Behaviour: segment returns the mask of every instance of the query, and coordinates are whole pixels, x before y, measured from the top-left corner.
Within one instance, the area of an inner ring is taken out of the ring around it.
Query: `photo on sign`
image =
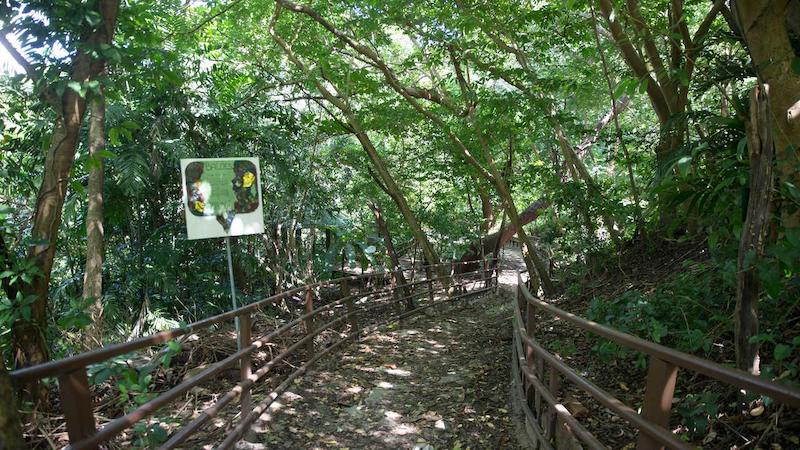
[[[207,159],[181,159],[181,169],[188,240],[264,233],[264,225],[260,184],[259,158],[209,158]]]

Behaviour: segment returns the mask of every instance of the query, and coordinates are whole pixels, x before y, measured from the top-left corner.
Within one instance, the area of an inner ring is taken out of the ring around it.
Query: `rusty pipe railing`
[[[534,429],[535,438],[548,446],[559,439],[543,428],[554,426],[548,420],[552,420],[554,408],[562,405],[554,403],[563,378],[571,382],[640,431],[636,449],[652,449],[656,448],[687,449],[691,447],[673,435],[668,428],[674,391],[679,369],[691,370],[730,385],[770,397],[791,407],[800,407],[800,390],[737,370],[726,368],[710,361],[639,338],[582,318],[558,308],[535,297],[524,282],[520,272],[517,276],[516,298],[514,304],[514,338],[513,350],[515,377],[524,380],[529,394],[518,392],[517,396],[527,407],[532,393],[536,404],[528,418],[529,423]],[[640,414],[582,376],[540,345],[535,339],[536,311],[547,313],[586,331],[610,340],[623,347],[650,355],[650,360],[642,409]],[[603,448],[576,420],[564,417],[566,439],[575,439],[590,448]],[[541,397],[552,407],[546,415],[537,402]],[[542,384],[545,366],[549,369],[550,387]],[[521,309],[524,305],[526,312],[524,320]]]
[[[303,348],[308,348],[308,361],[302,367],[304,373],[311,364],[352,338],[359,336],[363,329],[359,327],[358,316],[420,296],[428,295],[432,299],[435,291],[452,284],[447,280],[461,280],[453,285],[463,289],[465,280],[476,274],[495,274],[474,281],[473,287],[479,282],[497,281],[497,270],[487,270],[490,261],[482,260],[480,270],[458,274],[426,278],[418,282],[400,285],[386,282],[387,278],[402,270],[347,276],[297,287],[228,312],[204,319],[189,325],[47,363],[11,372],[11,378],[18,384],[34,382],[47,377],[58,377],[63,410],[70,443],[68,450],[95,449],[151,415],[189,390],[217,376],[227,368],[239,363],[241,381],[183,429],[179,430],[162,448],[173,448],[187,439],[225,406],[238,398],[244,411],[250,411],[250,388],[279,363]],[[237,338],[242,348],[128,413],[109,422],[100,431],[96,430],[88,379],[86,371],[88,366],[122,355],[167,342],[177,337],[211,328],[237,317],[242,324]],[[251,342],[251,329],[255,312],[267,305],[286,299],[303,298],[305,313],[256,340]],[[303,337],[254,372],[251,367],[251,354],[301,324],[305,330]],[[349,337],[319,353],[314,352],[314,339],[322,333],[343,326],[347,322],[350,328]],[[339,285],[341,298],[314,309],[315,292],[322,287]],[[351,285],[366,279],[369,284],[377,284],[376,288],[369,291],[351,293]],[[442,302],[435,302],[399,315],[391,315],[383,323],[396,320]],[[338,317],[318,326],[316,318],[324,314],[336,314],[338,310],[345,312]],[[487,291],[492,288],[485,288],[447,297],[452,300]],[[436,266],[472,264],[476,261],[441,263]],[[410,289],[412,293],[403,297],[395,295],[398,289]],[[415,286],[426,284],[427,289],[414,293]],[[303,374],[295,371],[291,379]],[[431,273],[430,266],[421,268]]]

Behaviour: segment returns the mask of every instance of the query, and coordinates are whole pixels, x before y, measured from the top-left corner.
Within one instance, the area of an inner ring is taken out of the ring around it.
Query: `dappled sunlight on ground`
[[[511,310],[506,303],[492,295],[462,303],[430,309],[424,314],[405,319],[402,323],[389,325],[327,359],[295,385],[291,392],[281,396],[253,429],[252,443],[242,444],[242,448],[374,449],[397,448],[419,449],[484,448],[517,448],[507,404]]]

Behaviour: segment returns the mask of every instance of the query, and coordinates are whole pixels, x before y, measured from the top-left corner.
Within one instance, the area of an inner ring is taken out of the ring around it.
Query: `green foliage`
[[[108,382],[114,382],[118,395],[116,401],[119,405],[127,409],[135,408],[149,401],[157,395],[153,390],[155,386],[155,378],[159,370],[169,368],[173,359],[181,350],[180,344],[176,341],[170,341],[160,353],[154,358],[145,364],[131,365],[131,355],[123,355],[101,363],[93,365],[88,368],[88,374],[93,385],[102,385]]]
[[[709,392],[704,392],[701,394],[687,394],[676,407],[677,412],[682,418],[684,423],[688,428],[691,436],[695,438],[704,436],[711,427],[716,419],[719,408],[720,400],[720,394]]]
[[[715,343],[722,343],[726,338],[725,331],[731,328],[730,317],[734,307],[731,297],[731,278],[707,265],[690,261],[685,264],[689,271],[677,275],[671,280],[658,286],[651,292],[628,291],[616,298],[608,300],[593,299],[587,312],[588,318],[649,340],[688,352],[710,354]],[[618,354],[627,355],[602,340],[595,349],[600,355],[613,356]]]

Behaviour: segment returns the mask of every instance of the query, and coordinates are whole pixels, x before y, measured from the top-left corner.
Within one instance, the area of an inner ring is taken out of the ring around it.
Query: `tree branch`
[[[40,79],[40,75],[32,64],[13,46],[7,38],[7,34],[9,33],[8,29],[0,30],[0,45],[2,45],[18,65],[22,67],[28,78],[35,82]]]
[[[465,159],[478,170],[481,175],[488,180],[494,180],[492,176],[472,154],[461,140],[442,119],[420,104],[417,100],[426,90],[421,91],[416,88],[409,87],[401,83],[394,72],[373,49],[358,42],[340,30],[314,10],[304,5],[299,5],[286,0],[276,0],[276,3],[293,12],[306,15],[331,33],[342,42],[374,62],[382,73],[388,85],[404,98],[416,110],[444,131],[456,145]]]
[[[614,7],[611,0],[600,0],[599,3],[601,13],[608,24],[615,43],[620,51],[623,58],[636,76],[643,79],[647,78],[647,91],[651,101],[653,108],[661,123],[665,123],[669,118],[671,114],[669,105],[659,84],[651,75],[642,59],[637,52],[618,20],[619,13],[614,11]]]

